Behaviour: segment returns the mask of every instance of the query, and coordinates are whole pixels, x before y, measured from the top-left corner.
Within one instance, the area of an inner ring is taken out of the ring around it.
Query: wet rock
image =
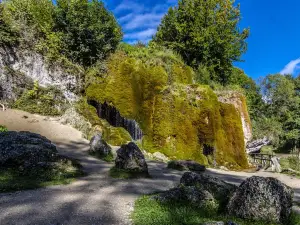
[[[194,161],[188,160],[173,160],[168,162],[168,168],[170,168],[183,171],[186,170],[188,170],[196,172],[202,172],[206,170],[205,166],[202,165]]]
[[[136,144],[132,142],[129,143],[121,146],[121,148],[117,150],[117,156],[115,160],[115,166],[118,170],[119,169],[135,172],[143,173],[148,176],[148,168],[144,155]]]
[[[90,148],[89,152],[92,156],[93,155],[100,157],[100,158],[105,157],[109,155],[112,155],[112,148],[102,139],[102,135],[101,134],[97,134],[91,139],[90,144]]]
[[[269,221],[280,222],[286,224],[290,215],[292,208],[293,190],[276,179],[274,178],[265,178],[261,177],[253,176],[242,183],[233,195],[230,200],[227,207],[228,213],[233,216],[239,217],[245,219],[252,219],[262,221]]]
[[[0,167],[11,168],[16,168],[21,166],[32,167],[37,165],[42,162],[54,162],[59,158],[56,147],[47,139],[40,135],[28,132],[18,132],[10,131],[8,132],[0,133]]]
[[[200,174],[192,172],[185,172],[180,181],[181,184],[185,186],[195,186],[211,193],[215,199],[219,202],[222,207],[227,203],[230,197],[237,188],[235,185],[227,183],[220,179],[206,174]]]

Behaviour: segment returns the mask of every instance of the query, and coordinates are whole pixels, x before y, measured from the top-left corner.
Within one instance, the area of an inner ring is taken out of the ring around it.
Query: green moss
[[[97,114],[97,110],[92,106],[88,104],[86,99],[81,99],[76,105],[75,107],[78,112],[91,123],[92,127],[92,129],[86,135],[88,139],[91,139],[93,135],[97,132],[101,132],[103,136],[103,139],[109,144],[115,146],[120,146],[132,140],[130,135],[124,128],[118,127],[114,127],[112,126],[105,120],[100,119]]]
[[[111,57],[107,65],[108,72],[107,77],[100,82],[91,84],[86,90],[87,98],[103,103],[106,102],[115,106],[120,112],[122,116],[138,121],[144,133],[142,143],[143,149],[151,153],[160,152],[172,159],[191,159],[205,165],[209,164],[208,158],[203,154],[203,148],[204,144],[215,147],[216,151],[210,158],[214,158],[218,164],[227,166],[233,169],[238,169],[247,167],[248,163],[246,157],[242,125],[239,112],[232,105],[220,103],[216,95],[209,86],[191,84],[191,71],[183,65],[171,64],[171,74],[164,66],[154,65],[149,65],[136,59],[127,56],[123,53],[118,52]]]

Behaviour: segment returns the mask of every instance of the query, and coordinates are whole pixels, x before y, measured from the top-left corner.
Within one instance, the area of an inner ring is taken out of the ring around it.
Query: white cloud
[[[133,18],[127,23],[123,26],[125,30],[132,30],[138,28],[146,27],[150,28],[157,27],[159,24],[164,14],[148,13],[144,14],[139,14],[134,16],[136,17]]]
[[[293,60],[288,63],[280,73],[281,74],[294,74],[296,71],[297,70],[300,68],[299,66],[300,62],[300,58]]]
[[[152,5],[150,8],[141,1],[131,0],[123,0],[113,11],[116,15],[120,15],[118,19],[119,22],[122,26],[123,30],[125,34],[124,38],[126,39],[128,43],[135,43],[139,40],[144,42],[148,42],[155,33],[160,22],[162,18],[167,11],[170,6],[174,6],[177,0],[163,0],[160,4]]]
[[[135,32],[127,34],[125,34],[125,38],[129,39],[133,39],[137,40],[146,41],[152,37],[156,32],[156,29],[149,28],[149,29],[143,31]]]
[[[141,12],[145,10],[145,7],[143,5],[139,4],[136,3],[132,1],[127,1],[125,0],[121,2],[113,11],[116,15],[117,14],[124,11]]]

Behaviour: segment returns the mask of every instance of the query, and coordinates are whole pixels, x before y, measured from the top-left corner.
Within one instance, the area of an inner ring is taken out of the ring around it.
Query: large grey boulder
[[[112,148],[102,139],[102,135],[101,134],[97,134],[91,139],[90,144],[90,148],[89,153],[93,155],[95,155],[99,157],[105,157],[109,155],[112,155]]]
[[[148,167],[144,156],[139,148],[135,143],[131,142],[129,143],[121,146],[121,148],[117,150],[117,156],[115,160],[115,166],[117,169],[121,169],[126,170],[130,172],[138,172],[148,174]]]
[[[193,206],[205,209],[213,210],[217,210],[219,206],[212,194],[207,191],[198,188],[194,186],[181,186],[177,187],[161,193],[152,198],[163,203],[168,202],[179,202],[188,203]]]
[[[238,217],[245,219],[252,219],[260,221],[269,221],[280,222],[286,224],[289,218],[292,208],[293,190],[289,187],[285,185],[278,180],[274,178],[266,178],[254,176],[244,181],[233,195],[230,200],[227,206],[227,210],[230,215]]]
[[[21,166],[27,168],[36,166],[44,162],[55,162],[58,158],[57,149],[49,140],[44,137],[40,135],[28,132],[19,132],[9,131],[0,133],[0,167],[11,168],[16,168]]]
[[[183,171],[184,170],[198,172],[204,172],[206,170],[205,166],[198,163],[194,161],[190,160],[173,160],[168,162],[168,168],[170,168]]]
[[[192,172],[185,172],[180,181],[181,184],[185,186],[195,186],[211,193],[216,200],[218,201],[222,208],[227,203],[230,197],[237,188],[235,185],[227,183],[220,179],[206,174],[200,174]]]

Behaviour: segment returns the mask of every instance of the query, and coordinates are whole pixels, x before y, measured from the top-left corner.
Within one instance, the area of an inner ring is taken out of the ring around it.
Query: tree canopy
[[[206,66],[210,74],[210,79],[224,84],[228,83],[232,68],[232,62],[240,60],[241,55],[247,50],[247,45],[245,41],[249,34],[248,28],[240,32],[238,25],[241,18],[239,6],[235,6],[233,0],[179,0],[178,6],[170,8],[168,12],[163,19],[154,38],[154,42],[172,49],[179,53],[183,57],[187,64],[197,69],[199,65]]]

